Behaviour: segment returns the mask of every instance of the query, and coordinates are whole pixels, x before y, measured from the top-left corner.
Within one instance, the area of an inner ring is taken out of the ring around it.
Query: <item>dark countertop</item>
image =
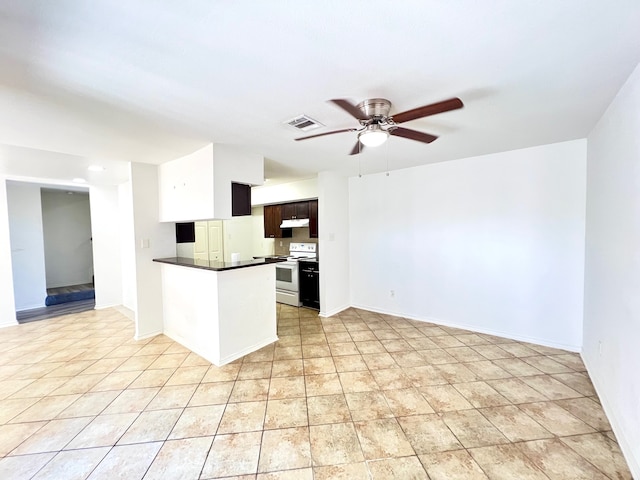
[[[258,266],[269,264],[284,262],[285,260],[273,258],[263,258],[244,261],[234,262],[213,261],[196,259],[185,257],[170,257],[168,258],[163,258],[153,259],[154,262],[201,269],[216,271],[221,271]]]

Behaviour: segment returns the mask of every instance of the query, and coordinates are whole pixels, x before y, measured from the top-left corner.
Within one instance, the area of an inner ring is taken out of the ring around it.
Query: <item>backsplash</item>
[[[275,239],[275,255],[288,255],[290,243],[318,243],[318,238],[309,238],[309,228],[304,227],[302,228],[293,228],[293,238],[287,238]]]

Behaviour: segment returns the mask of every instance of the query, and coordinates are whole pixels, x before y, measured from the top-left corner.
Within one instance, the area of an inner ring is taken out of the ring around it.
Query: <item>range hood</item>
[[[309,227],[309,219],[293,219],[289,220],[283,220],[281,226],[280,224],[280,228],[292,228]]]

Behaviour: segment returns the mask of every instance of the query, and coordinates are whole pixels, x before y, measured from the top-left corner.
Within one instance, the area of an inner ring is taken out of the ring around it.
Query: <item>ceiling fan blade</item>
[[[393,115],[392,114],[393,121],[397,124],[420,118],[453,110],[461,108],[464,106],[461,100],[458,97],[420,107]]]
[[[304,140],[323,136],[328,135],[339,133],[356,131],[358,129],[352,128],[348,128],[350,129],[345,129],[327,132],[313,135],[305,137],[297,138],[294,140],[297,141]]]
[[[397,136],[413,140],[425,143],[430,143],[437,139],[438,137],[430,134],[417,131],[400,127],[397,127],[389,131],[390,135]]]
[[[367,120],[370,118],[361,111],[357,106],[352,104],[352,103],[345,99],[333,99],[329,101],[341,108],[355,118],[359,120]]]
[[[356,144],[354,146],[349,154],[350,155],[355,155],[361,153],[364,149],[365,148],[363,144],[358,140]]]

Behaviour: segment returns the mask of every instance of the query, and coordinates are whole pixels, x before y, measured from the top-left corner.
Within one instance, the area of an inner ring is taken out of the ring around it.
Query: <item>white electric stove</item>
[[[282,303],[298,307],[301,305],[299,295],[299,270],[298,259],[313,259],[317,258],[317,244],[313,243],[290,243],[289,256],[286,257],[287,261],[276,264],[276,301]]]

